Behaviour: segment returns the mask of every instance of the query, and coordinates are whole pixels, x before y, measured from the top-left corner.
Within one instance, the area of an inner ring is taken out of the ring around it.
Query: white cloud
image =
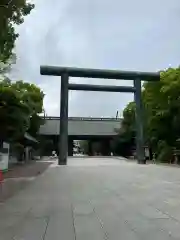
[[[42,64],[84,67],[147,71],[155,71],[167,67],[170,62],[173,67],[179,65],[180,47],[180,34],[177,30],[177,26],[180,20],[179,12],[180,6],[179,0],[173,0],[173,3],[167,0],[152,1],[136,0],[138,1],[126,0],[90,0],[53,0],[49,1],[45,0],[35,0],[36,7],[32,12],[25,20],[24,24],[17,28],[20,34],[16,45],[17,61],[12,74],[14,78],[19,78],[39,84],[46,93],[44,104],[48,115],[59,115],[59,104],[60,82],[58,77],[50,77],[40,76],[38,67]],[[69,110],[69,115],[74,116],[114,116],[117,110],[122,110],[127,103],[133,99],[132,95],[126,94],[79,92],[70,93]],[[116,84],[118,82],[110,80],[74,79],[70,81],[103,84]],[[122,81],[117,84],[126,85],[132,83],[127,81]]]

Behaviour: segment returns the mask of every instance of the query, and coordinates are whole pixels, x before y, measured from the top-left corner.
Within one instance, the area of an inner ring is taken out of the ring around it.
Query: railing
[[[121,118],[105,118],[101,117],[103,118],[91,117],[69,117],[68,120],[77,121],[121,121]],[[60,117],[49,117],[51,116],[47,117],[46,115],[45,120],[60,120]]]

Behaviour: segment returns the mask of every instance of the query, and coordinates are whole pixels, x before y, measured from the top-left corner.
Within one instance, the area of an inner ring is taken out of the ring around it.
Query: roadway
[[[122,158],[102,158],[76,157],[68,159],[68,166],[58,166],[56,160],[45,173],[38,177],[26,188],[10,199],[0,205],[0,240],[60,240],[115,240],[119,239],[136,240],[150,240],[154,239],[161,240],[180,239],[180,168],[152,165],[139,165],[133,162],[128,162]]]

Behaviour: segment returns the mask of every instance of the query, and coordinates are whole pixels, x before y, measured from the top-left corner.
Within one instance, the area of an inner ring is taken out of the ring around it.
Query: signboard
[[[9,170],[8,169],[9,155],[9,144],[4,142],[1,149],[0,150],[0,170],[5,171]]]

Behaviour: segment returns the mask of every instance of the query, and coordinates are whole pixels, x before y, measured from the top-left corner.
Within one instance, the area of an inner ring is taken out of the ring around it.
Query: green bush
[[[170,163],[172,159],[173,155],[172,147],[168,146],[164,141],[164,143],[160,143],[160,145],[158,149],[157,162],[168,163]]]

